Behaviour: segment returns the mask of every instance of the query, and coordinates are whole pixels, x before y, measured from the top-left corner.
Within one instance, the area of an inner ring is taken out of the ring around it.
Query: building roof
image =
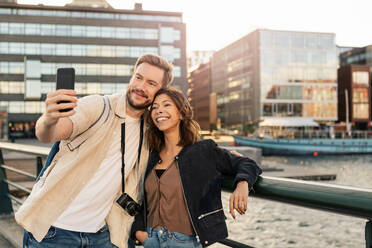
[[[66,5],[67,6],[75,6],[84,7],[101,8],[113,8],[107,1],[103,0],[73,0],[71,3]]]
[[[312,119],[311,118],[291,117],[264,117],[262,122],[259,123],[259,126],[264,127],[264,126],[268,126],[273,127],[271,126],[286,127],[317,127],[320,125]]]

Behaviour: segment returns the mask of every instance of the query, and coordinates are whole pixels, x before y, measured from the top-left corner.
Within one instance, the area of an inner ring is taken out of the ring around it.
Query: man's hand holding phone
[[[60,118],[71,116],[75,113],[74,109],[77,105],[77,99],[75,90],[61,89],[55,91],[48,94],[45,102],[46,104],[45,121],[48,126],[56,124]],[[68,111],[62,111],[66,109]]]
[[[57,70],[56,91],[48,94],[45,102],[46,104],[45,120],[47,125],[54,125],[61,118],[71,116],[76,112],[73,109],[75,108],[77,103],[76,92],[74,91],[75,77],[75,72],[73,68],[60,68]]]

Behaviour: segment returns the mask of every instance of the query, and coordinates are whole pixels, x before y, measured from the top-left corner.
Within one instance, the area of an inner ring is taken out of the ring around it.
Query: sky
[[[325,32],[336,34],[336,44],[340,46],[364,46],[372,44],[372,23],[371,19],[372,1],[368,0],[284,0],[232,0],[226,1],[208,0],[107,0],[114,8],[127,9],[133,9],[135,1],[142,3],[144,10],[172,11],[183,13],[183,21],[186,25],[187,31],[187,50],[218,50],[251,32],[259,28],[294,31]],[[18,3],[34,2],[42,2],[50,4],[63,4],[72,0],[19,0]]]

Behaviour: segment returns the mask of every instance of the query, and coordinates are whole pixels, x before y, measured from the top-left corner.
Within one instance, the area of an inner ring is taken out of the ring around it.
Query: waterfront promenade
[[[250,197],[249,204],[249,210],[246,216],[239,216],[236,221],[231,218],[226,211],[228,227],[231,239],[237,240],[249,245],[256,247],[315,247],[313,242],[317,242],[317,247],[363,247],[363,230],[365,220],[346,216],[337,215],[315,210],[310,210],[286,204],[269,201]],[[279,170],[282,168],[294,168],[298,171],[334,171],[342,180],[349,179],[340,170],[331,166],[314,166],[312,162],[320,160],[322,163],[328,161],[320,158],[289,160],[286,158],[263,158],[263,167],[269,169],[263,173],[266,175],[275,173],[278,175],[285,175],[285,170]],[[6,232],[9,239],[9,232],[13,237],[13,241],[14,247],[20,247],[22,233],[22,229],[13,222],[5,223],[3,219],[0,226],[4,227],[0,232]],[[354,175],[356,171],[348,172],[342,159],[337,161],[346,171],[349,175]],[[223,201],[225,208],[227,207],[229,194],[223,192]],[[38,141],[22,141],[22,143],[37,145]],[[355,186],[369,186],[359,180]],[[33,157],[30,164],[33,170],[35,170],[35,162]],[[9,153],[5,156],[16,158],[14,153]],[[225,247],[219,243],[211,247]],[[317,235],[321,237],[319,240],[316,239]],[[341,185],[345,181],[340,181]]]

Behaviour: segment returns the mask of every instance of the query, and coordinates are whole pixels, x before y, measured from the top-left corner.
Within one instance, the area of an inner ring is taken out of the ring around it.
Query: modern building
[[[365,129],[371,126],[372,114],[372,106],[371,108],[372,100],[371,89],[372,81],[371,83],[372,61],[372,45],[369,46],[351,49],[340,54],[339,58],[340,60],[340,67],[338,71],[338,80],[339,120],[342,121],[346,121],[346,114],[348,111],[348,121],[354,124],[356,129]],[[346,103],[346,99],[348,99],[347,105]]]
[[[193,51],[192,50],[189,54],[188,52],[187,65],[188,63],[188,68],[193,68],[193,69],[201,64],[203,64],[208,63],[214,52],[213,50],[197,50]]]
[[[367,46],[358,48],[354,48],[348,51],[341,53],[339,58],[340,60],[340,66],[344,66],[353,64],[360,65],[367,65],[371,67],[372,67],[372,45]]]
[[[212,92],[216,92],[217,100],[217,114],[222,123],[222,127],[235,128],[240,128],[244,125],[253,121],[265,119],[265,117],[285,117],[310,118],[319,122],[337,121],[337,86],[338,50],[335,44],[335,34],[330,33],[297,32],[260,29],[252,32],[213,54],[211,61],[211,72]]]
[[[75,88],[79,95],[98,94],[109,94],[122,92],[128,84],[133,66],[138,56],[144,53],[153,53],[162,55],[175,65],[175,76],[174,85],[186,93],[187,89],[186,42],[186,27],[182,20],[182,13],[175,12],[147,11],[143,10],[141,4],[136,4],[134,10],[121,10],[112,8],[106,1],[100,0],[89,1],[81,0],[76,0],[65,6],[21,5],[11,1],[0,0],[0,108],[7,108],[10,136],[33,136],[33,128],[37,119],[44,110],[44,103],[45,95],[55,89],[56,72],[58,67],[75,67],[76,79]]]
[[[210,130],[212,121],[209,119],[213,116],[210,112],[211,110],[210,105],[211,83],[211,76],[210,63],[205,64],[201,64],[196,68],[189,73],[188,82],[189,89],[188,90],[188,97],[194,113],[194,118],[199,124],[202,130]]]
[[[371,93],[370,67],[366,65],[348,65],[338,68],[338,117],[339,121],[347,122],[353,123],[357,125],[357,129],[365,129],[368,125],[371,120]]]

